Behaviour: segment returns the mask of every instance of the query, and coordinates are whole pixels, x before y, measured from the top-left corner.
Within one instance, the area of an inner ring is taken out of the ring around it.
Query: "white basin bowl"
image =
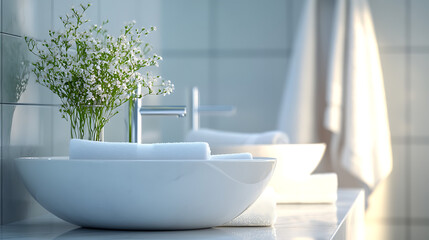
[[[313,144],[285,144],[253,145],[239,145],[217,146],[211,146],[212,153],[217,154],[238,153],[247,152],[251,153],[254,157],[269,157],[277,159],[277,165],[275,171],[271,180],[270,185],[277,191],[281,189],[282,182],[289,178],[293,178],[296,176],[300,177],[309,175],[316,169],[322,158],[326,148],[326,144],[322,143],[315,143]]]
[[[169,230],[205,228],[222,225],[236,217],[258,198],[268,183],[275,167],[275,159],[234,160],[72,160],[61,157],[51,158],[20,158],[15,160],[17,168],[28,190],[37,201],[50,212],[68,222],[84,227],[116,229],[154,230]]]

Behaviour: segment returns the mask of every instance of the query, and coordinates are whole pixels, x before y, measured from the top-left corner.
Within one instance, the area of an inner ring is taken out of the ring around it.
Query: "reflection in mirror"
[[[31,66],[29,57],[28,52],[25,47],[23,40],[13,37],[3,37],[2,41],[5,47],[3,47],[4,63],[2,80],[4,89],[2,91],[3,96],[2,97],[2,102],[18,103],[23,93],[27,90],[27,86],[29,82],[31,71]]]

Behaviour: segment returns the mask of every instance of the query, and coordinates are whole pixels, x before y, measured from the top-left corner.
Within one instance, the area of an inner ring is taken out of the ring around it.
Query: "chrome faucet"
[[[134,108],[133,115],[131,119],[132,128],[131,133],[131,141],[135,143],[141,143],[142,141],[141,131],[142,115],[163,116],[170,116],[185,117],[187,113],[187,109],[186,106],[142,106],[140,100],[134,100]],[[198,130],[200,126],[200,114],[221,115],[231,115],[235,114],[236,110],[235,106],[221,105],[205,105],[201,106],[199,100],[199,91],[197,87],[193,87],[192,91],[191,100],[191,124],[192,130]]]
[[[173,116],[182,117],[186,116],[186,106],[142,106],[140,100],[135,100],[134,105],[134,109],[132,119],[131,141],[135,143],[142,143],[141,129],[142,119],[142,115],[163,116]]]

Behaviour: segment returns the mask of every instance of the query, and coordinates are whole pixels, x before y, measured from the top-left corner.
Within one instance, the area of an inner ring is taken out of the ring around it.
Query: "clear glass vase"
[[[95,141],[104,141],[104,127],[110,118],[111,117],[106,117],[105,107],[101,106],[77,106],[69,109],[71,110],[67,112],[70,122],[70,130],[71,138],[92,140]]]

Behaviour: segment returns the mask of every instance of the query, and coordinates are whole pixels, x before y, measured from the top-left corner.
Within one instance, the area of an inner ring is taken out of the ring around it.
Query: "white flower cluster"
[[[150,73],[142,74],[139,70],[152,66],[158,66],[162,58],[156,54],[149,55],[151,48],[148,43],[143,43],[142,38],[155,30],[155,27],[135,29],[135,21],[126,24],[120,35],[116,37],[109,35],[104,27],[107,21],[100,26],[94,25],[84,29],[84,25],[89,21],[82,18],[89,5],[81,5],[81,11],[71,8],[72,13],[61,19],[65,29],[60,32],[49,31],[50,40],[39,43],[29,37],[25,39],[30,50],[38,57],[38,61],[34,63],[34,72],[39,83],[47,87],[61,98],[63,104],[61,110],[64,118],[73,120],[73,114],[79,113],[84,108],[90,106],[98,106],[103,112],[101,121],[106,122],[117,113],[117,108],[126,102],[149,95],[163,95],[170,94],[174,89],[174,85],[169,81],[162,80],[160,76],[154,76]],[[144,94],[136,95],[139,86],[147,90]]]

